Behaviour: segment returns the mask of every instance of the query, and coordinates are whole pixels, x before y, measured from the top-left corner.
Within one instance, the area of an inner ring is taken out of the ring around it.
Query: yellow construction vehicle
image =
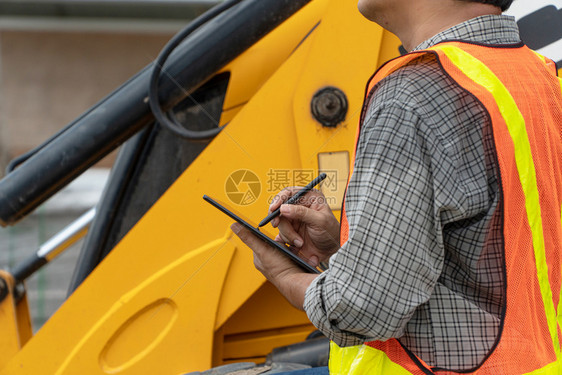
[[[202,200],[205,193],[233,206],[256,223],[265,216],[269,202],[284,186],[306,184],[322,171],[329,175],[321,187],[334,211],[339,210],[349,170],[350,155],[363,101],[365,82],[379,65],[400,53],[399,39],[361,17],[354,2],[330,0],[227,0],[195,21],[180,39],[172,41],[162,59],[148,67],[73,122],[43,146],[15,161],[9,174],[0,182],[0,224],[11,226],[101,158],[124,142],[99,205],[42,248],[33,258],[11,270],[0,272],[0,374],[182,374],[236,362],[263,363],[274,349],[308,340],[307,349],[320,345],[320,354],[325,348],[304,313],[293,309],[253,266],[252,253],[228,229],[232,221]],[[61,308],[32,336],[24,280],[87,232],[86,238],[73,279],[72,292]],[[150,106],[155,98],[171,125],[156,124]],[[264,232],[274,238],[273,228],[265,227]],[[314,361],[325,362],[325,355],[316,355]]]

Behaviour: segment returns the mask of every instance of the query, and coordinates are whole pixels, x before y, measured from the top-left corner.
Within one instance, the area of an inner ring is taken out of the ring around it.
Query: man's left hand
[[[303,310],[304,300],[304,296],[307,288],[310,284],[318,275],[306,273],[296,264],[284,255],[255,236],[248,230],[238,223],[233,223],[231,228],[236,235],[248,246],[254,251],[254,265],[281,293],[292,304],[298,309]]]

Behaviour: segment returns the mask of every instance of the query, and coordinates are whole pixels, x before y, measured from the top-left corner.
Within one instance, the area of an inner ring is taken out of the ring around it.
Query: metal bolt
[[[334,87],[325,87],[317,92],[313,97],[311,103],[311,111],[314,118],[324,126],[329,127],[335,127],[340,123],[344,121],[348,108],[348,102],[345,93],[339,89]]]
[[[2,278],[0,276],[0,302],[4,300],[4,298],[8,295],[9,291],[7,282]]]
[[[15,302],[18,303],[19,303],[26,293],[26,289],[24,284],[23,283],[19,283],[15,285],[13,293]]]

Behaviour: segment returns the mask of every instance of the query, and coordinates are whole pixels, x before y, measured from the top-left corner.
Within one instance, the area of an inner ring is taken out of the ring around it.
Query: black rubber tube
[[[159,54],[153,65],[149,85],[148,97],[152,113],[158,123],[176,136],[190,140],[209,140],[215,137],[223,129],[218,127],[213,129],[194,131],[186,128],[176,121],[171,110],[165,115],[158,100],[158,84],[163,71],[165,71],[165,63],[168,58],[180,43],[204,24],[233,7],[239,4],[242,0],[228,0],[215,7],[191,23],[172,38]]]
[[[73,125],[27,161],[0,181],[0,225],[4,226],[15,223],[129,138],[153,120],[147,100],[150,71],[147,67],[112,94],[83,115]],[[215,73],[308,3],[311,0],[246,0],[227,12],[215,18],[191,35],[169,58],[166,67],[166,75],[161,77],[159,85],[159,102],[166,111],[186,97]]]

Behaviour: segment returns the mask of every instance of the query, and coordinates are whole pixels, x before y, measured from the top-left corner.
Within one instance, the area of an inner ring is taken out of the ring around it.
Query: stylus
[[[298,203],[298,200],[322,181],[327,177],[326,173],[321,173],[318,177],[313,180],[307,185],[286,201],[285,204],[293,204]],[[265,225],[280,214],[280,207],[270,214],[259,223],[258,228]]]

